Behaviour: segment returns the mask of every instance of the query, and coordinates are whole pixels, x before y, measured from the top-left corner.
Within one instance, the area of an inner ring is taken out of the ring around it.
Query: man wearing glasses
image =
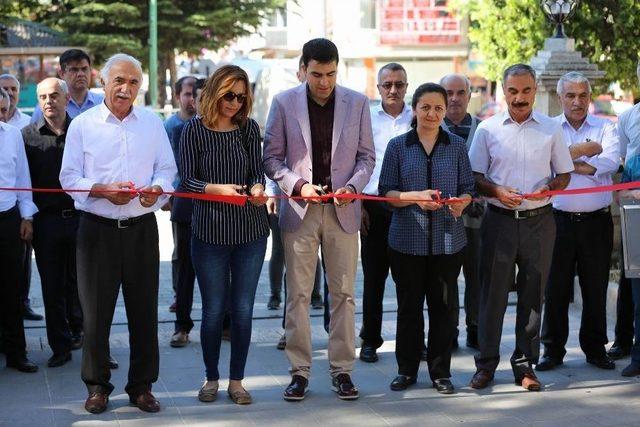
[[[359,357],[364,362],[373,363],[378,360],[377,350],[383,343],[381,333],[384,290],[389,271],[389,261],[387,253],[387,239],[392,212],[385,202],[365,200],[362,207],[362,216],[360,232],[361,246],[361,256],[364,279],[363,306],[363,323],[360,333],[362,346]],[[388,63],[379,70],[377,87],[382,100],[381,104],[371,108],[371,119],[376,157],[376,163],[370,179],[363,192],[369,195],[378,195],[378,183],[385,152],[389,140],[408,131],[410,127],[412,116],[411,106],[404,103],[407,87],[407,75],[403,66],[397,63]]]

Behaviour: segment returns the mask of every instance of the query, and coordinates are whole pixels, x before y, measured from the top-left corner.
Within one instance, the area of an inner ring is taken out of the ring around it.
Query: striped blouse
[[[248,189],[258,183],[265,184],[262,160],[259,127],[255,120],[250,120],[248,126],[248,141],[245,148],[242,142],[242,131],[238,129],[223,132],[210,130],[204,126],[200,117],[196,116],[185,125],[180,142],[180,160],[182,167],[182,186],[187,192],[204,193],[206,184],[231,184],[246,185]],[[269,227],[267,212],[265,206],[258,207],[248,202],[245,206],[238,206],[227,203],[193,200],[192,235],[208,244],[225,245],[243,244],[268,235]]]

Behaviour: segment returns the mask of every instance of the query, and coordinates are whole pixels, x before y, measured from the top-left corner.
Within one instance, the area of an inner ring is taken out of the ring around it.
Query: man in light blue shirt
[[[70,94],[70,100],[67,106],[67,112],[70,117],[74,118],[81,113],[103,102],[104,95],[89,91],[91,79],[91,60],[87,53],[79,49],[69,49],[62,54],[59,59],[60,67],[59,75],[67,84]],[[37,122],[42,116],[42,112],[39,106],[35,107],[31,120],[31,124]]]

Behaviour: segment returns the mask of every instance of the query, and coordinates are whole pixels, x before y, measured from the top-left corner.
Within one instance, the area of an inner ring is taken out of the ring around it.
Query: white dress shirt
[[[30,124],[31,117],[29,115],[22,113],[17,107],[13,115],[7,122],[9,124],[19,129],[23,128]]]
[[[637,155],[640,155],[640,103],[635,105],[635,106],[621,114],[617,126],[620,143],[620,154],[625,160],[625,162]]]
[[[555,174],[568,173],[574,169],[572,160],[560,126],[555,120],[543,114],[534,111],[527,120],[520,124],[512,120],[508,110],[481,122],[476,131],[469,153],[472,168],[474,172],[481,173],[494,184],[516,188],[521,193],[530,193],[549,183]],[[515,210],[528,210],[538,208],[549,204],[550,200],[524,200]],[[489,198],[488,202],[499,207],[507,208],[495,198]]]
[[[120,122],[103,103],[79,115],[71,122],[67,134],[60,175],[60,181],[63,188],[90,190],[95,183],[108,184],[118,182],[132,182],[136,188],[158,185],[165,191],[174,191],[173,184],[177,170],[171,147],[162,122],[156,114],[143,108],[136,107]],[[157,210],[165,203],[168,196],[161,196],[153,206],[144,208],[137,197],[125,205],[115,205],[106,199],[90,197],[88,192],[69,193],[74,200],[76,208],[97,215],[113,219],[136,217]]]
[[[25,147],[20,130],[13,126],[0,122],[0,187],[9,188],[31,188],[30,174],[25,151]],[[32,199],[32,192],[0,191],[0,213],[11,209],[17,204],[22,218],[31,218],[38,210]]]
[[[590,157],[584,156],[575,160],[584,162],[597,169],[594,175],[571,174],[571,180],[567,189],[603,186],[612,184],[612,177],[620,165],[619,140],[615,124],[605,119],[588,114],[580,128],[576,130],[567,120],[564,113],[554,118],[562,127],[565,139],[568,146],[582,142],[591,141],[600,143],[603,150],[601,154]],[[569,212],[592,212],[609,206],[613,200],[610,192],[576,195],[560,195],[553,198],[553,208]]]
[[[375,167],[368,183],[364,188],[363,193],[377,196],[379,179],[385,152],[388,144],[391,139],[397,136],[405,133],[409,130],[413,114],[411,107],[405,103],[403,110],[397,117],[394,117],[384,111],[382,103],[371,108],[371,119],[376,158]]]

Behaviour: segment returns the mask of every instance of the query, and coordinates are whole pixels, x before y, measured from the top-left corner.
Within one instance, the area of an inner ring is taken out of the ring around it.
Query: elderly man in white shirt
[[[569,182],[573,163],[559,124],[547,116],[533,111],[536,89],[536,73],[529,65],[517,64],[506,68],[503,77],[503,85],[508,111],[485,120],[478,126],[470,151],[471,165],[476,176],[476,185],[479,192],[488,198],[488,209],[482,224],[481,283],[481,295],[479,325],[480,354],[475,357],[477,370],[470,384],[473,389],[486,388],[492,380],[500,358],[500,343],[508,297],[514,281],[514,270],[518,266],[517,287],[516,347],[510,360],[516,384],[530,391],[538,391],[542,387],[531,366],[537,363],[539,354],[539,337],[543,291],[549,274],[555,234],[555,224],[549,198],[545,196],[544,191],[565,189]],[[522,194],[530,194],[529,198],[523,200]]]
[[[362,327],[360,331],[362,346],[359,357],[364,362],[372,363],[378,361],[377,350],[383,343],[381,334],[384,291],[390,263],[387,253],[387,240],[392,212],[385,202],[365,200],[362,206],[362,220],[360,232],[361,246],[361,257],[364,279]],[[370,109],[376,160],[374,170],[370,179],[364,190],[365,194],[378,196],[378,184],[384,156],[388,143],[393,138],[409,131],[413,114],[411,106],[403,102],[408,85],[406,70],[399,63],[388,63],[379,69],[377,87],[382,99],[381,104]]]
[[[615,364],[606,354],[605,345],[608,341],[606,323],[606,301],[611,255],[613,247],[613,224],[610,209],[612,196],[610,192],[555,197],[553,201],[556,235],[553,257],[549,279],[545,292],[545,303],[541,341],[544,345],[544,355],[536,367],[538,371],[550,370],[563,363],[569,331],[568,318],[568,308],[574,283],[574,277],[577,272],[581,289],[583,305],[579,338],[581,348],[586,356],[587,362],[601,369],[615,369]],[[591,100],[591,88],[588,79],[578,72],[570,72],[561,77],[557,85],[557,92],[564,112],[555,119],[561,124],[574,164],[574,169],[568,189],[612,185],[612,176],[618,169],[620,162],[618,134],[614,124],[608,120],[592,116],[588,111]]]
[[[32,237],[32,217],[37,211],[30,192],[5,190],[0,192],[0,272],[0,324],[3,330],[3,337],[5,344],[6,366],[24,372],[36,372],[39,368],[27,358],[22,312],[23,308],[20,285],[21,265],[24,249],[23,241],[29,241]],[[22,135],[17,128],[0,122],[0,188],[31,188],[30,175]],[[6,105],[7,96],[6,92],[0,92],[0,109]]]
[[[0,77],[0,88],[4,89],[9,94],[10,100],[10,105],[6,122],[7,123],[19,129],[21,129],[29,124],[31,117],[28,115],[23,113],[16,107],[19,102],[20,92],[20,83],[16,77],[10,74],[2,74]]]
[[[139,61],[129,55],[116,54],[107,61],[101,72],[105,93],[105,102],[77,116],[68,129],[60,176],[62,188],[84,190],[88,192],[70,192],[81,215],[77,241],[78,289],[84,316],[85,337],[81,373],[89,394],[84,406],[88,412],[99,413],[105,411],[112,388],[108,364],[110,327],[121,283],[129,325],[131,356],[126,391],[131,402],[143,411],[156,412],[160,409],[159,403],[151,393],[151,386],[158,378],[159,360],[157,329],[157,312],[159,269],[158,230],[154,213],[169,198],[161,192],[171,191],[177,170],[169,141],[161,121],[152,111],[132,106],[142,82],[142,69]]]

